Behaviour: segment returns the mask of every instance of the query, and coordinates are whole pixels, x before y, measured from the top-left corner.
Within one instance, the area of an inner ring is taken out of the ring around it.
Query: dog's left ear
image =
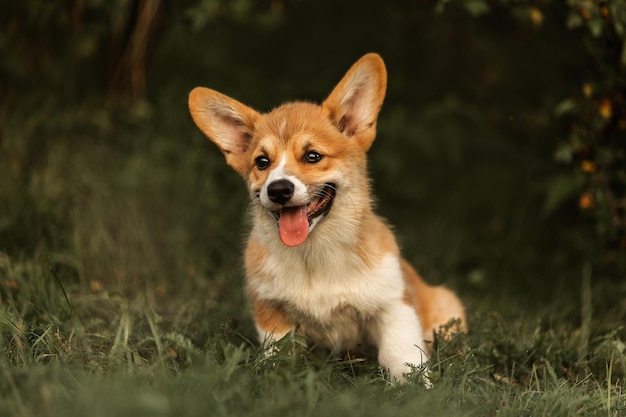
[[[385,66],[381,57],[375,53],[369,53],[358,60],[349,70],[322,105],[329,113],[331,120],[346,137],[354,137],[365,150],[369,149],[376,135],[376,121],[385,96],[387,77]]]

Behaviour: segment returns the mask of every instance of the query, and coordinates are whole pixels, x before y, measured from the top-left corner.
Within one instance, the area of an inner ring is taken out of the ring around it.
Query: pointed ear
[[[369,53],[358,60],[350,69],[322,105],[329,113],[332,121],[345,136],[350,137],[355,136],[365,149],[369,149],[375,137],[376,121],[385,95],[387,79],[386,69],[383,60],[378,54]]]
[[[241,174],[245,176],[247,168],[245,154],[249,147],[259,115],[256,111],[239,102],[211,89],[198,87],[191,91],[189,98],[189,107],[191,115],[195,123],[205,135],[219,147],[225,156],[228,164]]]

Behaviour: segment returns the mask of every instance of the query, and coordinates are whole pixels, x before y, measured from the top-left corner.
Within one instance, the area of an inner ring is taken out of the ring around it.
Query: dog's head
[[[386,91],[386,69],[379,55],[371,53],[364,56],[352,66],[321,106],[302,102],[287,103],[265,114],[261,114],[249,107],[214,90],[197,86],[189,95],[189,105],[191,114],[196,124],[208,138],[218,145],[228,162],[247,182],[253,202],[257,204],[262,215],[273,216],[277,220],[280,239],[286,246],[297,246],[305,242],[310,232],[332,209],[335,201],[343,198],[353,205],[361,198],[367,198],[369,202],[365,154],[375,139],[377,118]]]

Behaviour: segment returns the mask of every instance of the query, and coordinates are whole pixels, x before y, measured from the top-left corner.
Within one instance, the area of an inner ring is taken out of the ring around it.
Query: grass
[[[437,168],[442,156],[435,150],[418,162],[421,169],[439,173],[420,182],[407,206],[393,184],[401,173],[393,172],[385,180],[385,159],[374,160],[374,173],[382,211],[397,225],[407,255],[433,281],[444,282],[458,290],[468,306],[470,333],[437,343],[429,369],[416,369],[405,383],[390,382],[371,357],[349,361],[309,348],[300,338],[282,340],[283,348],[275,357],[266,357],[259,348],[244,294],[239,252],[245,227],[246,196],[238,178],[225,168],[221,155],[199,136],[182,111],[166,117],[91,105],[88,112],[74,108],[52,121],[28,117],[5,125],[0,162],[9,169],[1,180],[0,255],[0,416],[116,415],[121,416],[211,415],[484,416],[625,416],[626,402],[623,392],[626,364],[623,324],[626,286],[607,270],[575,266],[550,275],[572,258],[556,252],[542,252],[548,258],[537,264],[536,218],[526,218],[526,227],[514,226],[533,210],[531,192],[518,185],[529,179],[504,175],[508,161],[490,163],[492,172],[484,171],[486,154]],[[531,207],[519,208],[512,192],[492,196],[491,189],[514,180]],[[490,227],[465,221],[480,209]],[[472,188],[472,200],[463,193],[469,181],[480,181],[483,186]],[[374,150],[385,157],[398,152],[384,144]],[[435,384],[426,390],[421,382],[425,372]],[[428,203],[417,218],[409,207]],[[463,171],[470,179],[450,182]],[[421,240],[406,230],[422,230]],[[44,151],[36,138],[46,137]],[[527,162],[516,155],[520,167]]]
[[[0,409],[3,415],[31,416],[82,415],[156,416],[161,415],[398,415],[493,415],[504,416],[537,415],[554,416],[593,415],[619,416],[626,411],[622,391],[626,362],[624,345],[616,332],[593,337],[588,344],[589,354],[579,357],[580,333],[565,326],[547,326],[534,320],[509,322],[497,314],[475,313],[471,315],[472,332],[438,345],[429,370],[415,370],[407,383],[391,384],[371,358],[347,362],[321,351],[310,350],[300,339],[285,339],[281,351],[274,357],[266,357],[255,342],[250,342],[244,334],[252,334],[249,324],[241,326],[242,334],[228,322],[218,323],[206,315],[223,313],[221,307],[209,308],[193,295],[166,300],[170,307],[163,310],[162,297],[149,288],[131,298],[106,291],[95,292],[69,288],[70,306],[61,288],[45,267],[37,269],[3,258],[1,272],[14,280],[2,296],[8,301],[0,319],[3,334],[0,385],[3,394]],[[433,389],[424,389],[420,382],[423,371],[434,381]]]

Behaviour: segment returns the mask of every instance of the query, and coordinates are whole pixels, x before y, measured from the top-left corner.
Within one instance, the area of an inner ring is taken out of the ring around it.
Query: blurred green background
[[[394,225],[405,255],[431,283],[444,283],[456,290],[472,310],[497,311],[518,316],[550,304],[558,317],[576,324],[580,319],[581,290],[588,274],[598,309],[612,312],[602,325],[612,329],[626,318],[625,255],[626,127],[624,57],[625,1],[468,1],[201,0],[167,1],[147,0],[31,0],[0,3],[0,252],[5,300],[18,285],[15,271],[49,267],[68,292],[120,291],[129,294],[150,290],[161,308],[191,294],[204,298],[204,308],[216,325],[225,320],[248,337],[253,337],[242,293],[241,251],[246,231],[246,193],[239,177],[227,167],[220,152],[194,127],[187,109],[187,92],[199,85],[219,90],[263,112],[294,98],[321,102],[351,64],[367,51],[379,52],[387,63],[389,85],[369,163],[380,213]]]

